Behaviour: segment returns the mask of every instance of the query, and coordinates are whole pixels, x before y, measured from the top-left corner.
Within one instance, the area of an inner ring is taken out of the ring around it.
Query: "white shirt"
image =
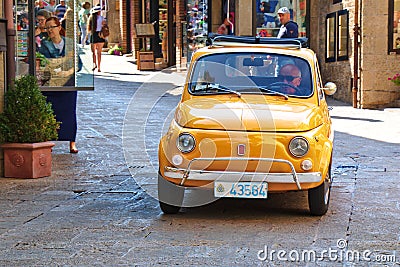
[[[96,26],[97,24],[96,31],[97,32],[101,31],[102,27],[103,20],[104,20],[103,16],[99,15],[97,17],[97,21]]]
[[[61,42],[57,44],[55,43],[52,44],[56,47],[54,48],[57,48],[59,50],[59,54],[61,54],[64,47],[64,41],[65,40],[61,39]]]

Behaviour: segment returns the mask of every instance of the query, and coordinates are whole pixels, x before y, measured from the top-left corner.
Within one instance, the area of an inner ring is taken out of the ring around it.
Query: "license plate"
[[[218,181],[214,183],[214,197],[223,197],[244,198],[267,198],[268,184],[265,182],[220,182]]]

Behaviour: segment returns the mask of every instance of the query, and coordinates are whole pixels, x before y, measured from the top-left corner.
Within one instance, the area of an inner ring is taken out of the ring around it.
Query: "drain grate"
[[[132,165],[134,166],[129,166],[129,168],[136,169],[142,169],[148,166],[140,165]]]

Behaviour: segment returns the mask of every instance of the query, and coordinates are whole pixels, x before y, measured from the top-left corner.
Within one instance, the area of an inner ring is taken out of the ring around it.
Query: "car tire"
[[[182,206],[184,196],[184,192],[185,188],[182,186],[176,185],[166,180],[159,173],[158,178],[158,192],[159,204],[161,209],[163,213],[168,214],[177,214]]]
[[[320,216],[324,215],[327,211],[329,206],[331,183],[330,172],[330,168],[327,174],[327,175],[322,184],[315,188],[309,189],[308,192],[308,197],[309,207],[311,215]]]

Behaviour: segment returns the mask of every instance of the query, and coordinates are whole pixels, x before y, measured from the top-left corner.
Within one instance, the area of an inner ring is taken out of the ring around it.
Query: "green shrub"
[[[0,143],[6,142],[13,143],[28,143],[43,142],[57,139],[58,135],[57,131],[59,128],[60,123],[56,121],[55,116],[50,103],[46,103],[46,98],[39,89],[36,77],[28,75],[15,80],[14,87],[9,89],[5,94],[5,105],[4,112],[0,116]]]

